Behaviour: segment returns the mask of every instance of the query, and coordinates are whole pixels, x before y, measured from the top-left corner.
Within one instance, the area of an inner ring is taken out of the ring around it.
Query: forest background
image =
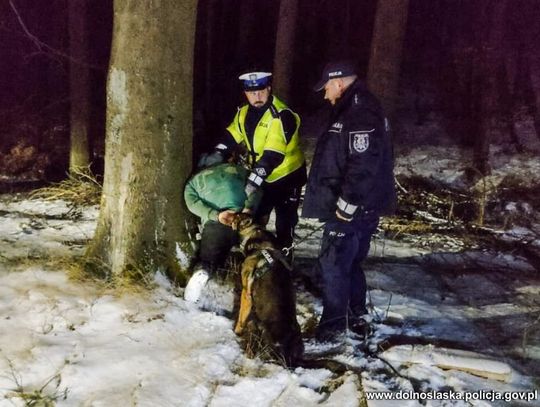
[[[461,1],[457,0],[414,0],[392,2],[408,16],[403,38],[394,124],[396,148],[426,143],[433,144],[449,143],[472,148],[480,171],[489,171],[489,145],[498,145],[510,150],[540,152],[540,48],[536,39],[540,37],[540,2],[536,0]],[[46,2],[11,0],[0,3],[0,173],[36,180],[58,180],[64,178],[69,165],[70,133],[83,123],[89,144],[89,161],[97,174],[102,173],[105,133],[106,83],[113,28],[113,1],[57,0]],[[286,1],[268,0],[200,0],[197,5],[193,81],[194,156],[218,141],[242,99],[237,77],[241,71],[255,67],[274,71],[277,91],[303,118],[303,138],[313,137],[329,109],[322,98],[311,90],[325,63],[335,58],[349,58],[357,63],[362,77],[368,70],[377,2],[344,0],[325,1],[303,0]],[[290,45],[281,58],[275,52],[280,19],[286,19]],[[279,14],[282,4],[289,5],[290,14]],[[427,124],[431,131],[417,131]]]

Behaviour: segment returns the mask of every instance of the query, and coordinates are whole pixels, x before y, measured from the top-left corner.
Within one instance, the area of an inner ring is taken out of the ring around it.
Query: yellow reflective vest
[[[281,121],[279,117],[279,112],[290,109],[280,100],[273,95],[273,102],[263,115],[257,125],[253,137],[253,146],[250,145],[245,129],[245,121],[249,105],[245,105],[239,108],[237,113],[231,124],[227,128],[237,143],[244,143],[248,150],[255,153],[255,162],[262,157],[264,151],[268,150],[283,154],[285,157],[282,163],[276,167],[266,179],[269,183],[277,181],[301,167],[305,161],[303,153],[300,148],[298,131],[300,124],[300,119],[298,115],[291,111],[295,118],[296,122],[296,130],[288,144],[286,139]],[[255,164],[251,161],[251,165]]]

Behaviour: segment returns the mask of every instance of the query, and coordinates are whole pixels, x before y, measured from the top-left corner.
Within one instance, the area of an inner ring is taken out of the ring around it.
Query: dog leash
[[[308,234],[296,242],[292,241],[294,242],[290,245],[292,246],[282,248],[283,253],[284,251],[285,256],[289,256],[289,255],[293,249],[313,235],[317,232],[321,230],[325,225],[325,223],[322,224]]]

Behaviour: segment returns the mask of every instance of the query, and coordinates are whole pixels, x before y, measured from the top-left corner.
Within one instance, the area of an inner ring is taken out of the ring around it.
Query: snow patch
[[[176,247],[175,249],[176,253],[176,257],[179,262],[180,266],[184,269],[188,268],[190,264],[190,257],[187,253],[182,247],[182,245],[178,242],[176,242]]]
[[[431,366],[437,366],[444,369],[450,369],[461,370],[479,376],[506,382],[511,382],[514,373],[512,368],[506,363],[485,358],[485,356],[477,353],[461,350],[454,349],[436,348],[432,346],[423,346],[401,345],[392,348],[384,352],[383,356],[386,360],[396,362],[403,364],[421,364]]]

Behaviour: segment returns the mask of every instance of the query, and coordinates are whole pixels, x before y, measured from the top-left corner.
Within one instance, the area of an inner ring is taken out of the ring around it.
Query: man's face
[[[337,100],[340,98],[343,92],[343,84],[340,78],[330,79],[326,84],[324,88],[325,92],[324,99],[329,101],[333,105],[335,105]]]
[[[258,108],[262,107],[268,100],[270,96],[271,92],[271,87],[269,86],[263,89],[252,91],[244,91],[247,99],[250,105]]]

